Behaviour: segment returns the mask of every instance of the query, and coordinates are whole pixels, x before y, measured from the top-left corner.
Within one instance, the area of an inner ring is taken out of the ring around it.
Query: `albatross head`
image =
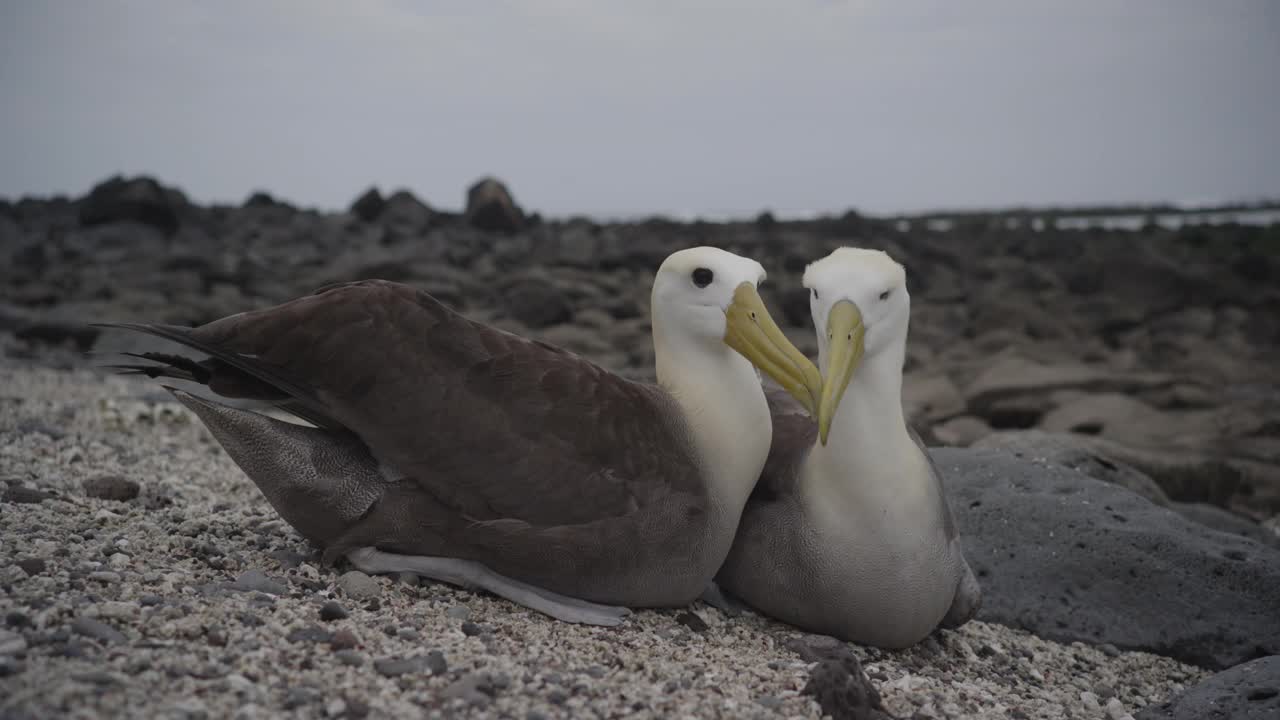
[[[906,287],[904,268],[882,251],[856,248],[839,248],[826,257],[808,265],[802,283],[810,291],[811,312],[818,335],[819,350],[825,372],[823,389],[818,404],[819,439],[825,445],[835,412],[850,381],[861,364],[873,362],[881,358],[898,363],[896,371],[901,372],[901,357],[895,357],[891,351],[901,352],[906,340],[910,310],[910,299]]]
[[[667,342],[722,351],[727,345],[769,376],[812,411],[816,409],[821,390],[821,379],[816,367],[785,336],[771,317],[757,291],[757,285],[765,279],[767,273],[758,262],[713,247],[697,247],[676,252],[668,257],[660,267],[654,280],[651,303],[655,335],[660,330]]]

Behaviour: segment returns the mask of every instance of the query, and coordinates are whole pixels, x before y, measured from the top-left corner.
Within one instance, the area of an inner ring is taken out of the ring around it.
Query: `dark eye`
[[[879,299],[883,301],[883,300],[887,300],[891,293],[891,290],[886,290],[879,294]]]
[[[812,288],[812,295],[815,300],[819,299],[819,294],[815,287],[813,290]]]
[[[707,268],[696,268],[692,273],[692,280],[695,285],[700,288],[705,288],[713,281],[714,277],[713,271]]]

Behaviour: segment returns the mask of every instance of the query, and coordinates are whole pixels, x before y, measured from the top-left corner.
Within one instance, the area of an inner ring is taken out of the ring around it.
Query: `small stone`
[[[1097,713],[1101,711],[1101,707],[1098,696],[1094,693],[1089,691],[1082,691],[1079,696],[1082,704],[1086,710],[1092,713]]]
[[[346,706],[346,712],[345,717],[357,719],[367,717],[372,709],[366,700],[349,696],[345,698]]]
[[[410,627],[401,627],[396,632],[396,636],[410,642],[418,642],[422,639],[420,633],[416,630]]]
[[[756,698],[756,702],[760,705],[768,709],[776,710],[782,706],[784,700],[772,695],[766,695]]]
[[[486,675],[478,673],[468,673],[452,683],[443,692],[443,696],[448,699],[460,699],[475,707],[487,707],[491,700],[490,696],[493,692],[493,688]]]
[[[287,640],[292,643],[304,642],[323,643],[328,643],[332,640],[333,634],[329,631],[321,627],[314,625],[310,625],[295,629],[288,634]]]
[[[74,632],[99,641],[105,644],[123,644],[128,640],[120,631],[96,619],[85,617],[79,617],[72,622],[71,628]]]
[[[238,576],[235,581],[227,585],[228,589],[244,592],[261,592],[271,595],[282,596],[288,594],[288,587],[283,583],[268,577],[262,570],[254,568],[245,571]]]
[[[88,574],[87,579],[108,585],[115,585],[120,583],[122,579],[119,573],[111,571],[95,571]]]
[[[352,649],[339,649],[334,654],[335,658],[344,665],[355,667],[361,667],[365,662],[365,657],[360,653]]]
[[[470,615],[470,609],[465,606],[451,606],[446,612],[447,617],[455,619],[464,620],[468,619]]]
[[[12,677],[21,673],[26,669],[25,664],[14,659],[2,657],[0,657],[0,678]]]
[[[413,587],[419,586],[421,583],[419,576],[413,573],[403,572],[397,574],[396,578],[398,583]]]
[[[215,626],[206,629],[206,640],[211,646],[220,647],[224,647],[228,644],[228,639],[226,634],[221,627]]]
[[[677,622],[688,627],[695,632],[701,633],[706,632],[709,628],[708,624],[699,616],[691,612],[683,612],[676,616]]]
[[[287,693],[282,704],[285,710],[292,710],[315,703],[322,697],[322,693],[316,688],[305,686],[298,686],[290,689]]]
[[[29,576],[40,574],[45,572],[47,564],[43,558],[27,558],[18,561],[16,564]]]
[[[122,679],[111,673],[103,671],[91,671],[73,675],[72,679],[77,681],[100,686],[106,686],[122,684]]]
[[[118,569],[122,569],[126,567],[130,564],[131,560],[130,556],[124,553],[112,553],[108,559],[109,564],[114,568]]]
[[[143,607],[154,607],[163,604],[164,600],[160,596],[154,595],[143,595],[138,602]]]
[[[0,630],[0,656],[9,656],[18,655],[27,649],[27,643],[24,637],[18,633],[6,630]]]
[[[567,701],[568,697],[566,692],[558,688],[551,690],[547,695],[548,702],[557,705],[562,705]]]
[[[36,489],[19,486],[9,486],[0,498],[5,502],[17,504],[37,504],[53,497],[52,494]]]
[[[1106,713],[1110,720],[1123,720],[1128,713],[1119,699],[1113,697],[1106,703],[1105,708]]]
[[[359,645],[359,639],[351,630],[343,628],[334,633],[329,641],[330,647],[336,650],[342,650],[354,648]]]
[[[376,672],[387,677],[398,677],[403,675],[419,673],[429,669],[428,661],[425,656],[418,655],[410,658],[382,658],[375,660],[373,664]]]
[[[606,677],[607,672],[605,668],[599,665],[594,665],[586,669],[586,674],[594,678],[599,679]]]
[[[447,662],[443,654],[439,651],[433,650],[428,653],[426,661],[428,669],[435,675],[442,675],[447,672],[448,668]]]
[[[1096,647],[1109,657],[1117,657],[1121,655],[1121,651],[1114,645],[1110,643],[1104,643]]]
[[[372,600],[378,597],[381,591],[380,584],[368,575],[358,570],[354,570],[343,574],[337,581],[338,586],[346,596],[360,600]]]
[[[469,620],[462,623],[461,630],[465,636],[472,637],[482,634],[483,630],[481,626]]]
[[[98,612],[101,617],[112,619],[126,619],[130,618],[135,614],[136,606],[132,603],[117,601],[107,601],[98,606]]]
[[[1117,696],[1116,692],[1114,688],[1104,683],[1097,683],[1093,689],[1099,699],[1109,699]]]
[[[321,621],[332,621],[348,618],[348,613],[344,607],[336,601],[329,601],[324,603],[320,609],[319,613]]]
[[[86,495],[93,498],[116,501],[128,501],[137,497],[141,488],[138,483],[118,475],[103,475],[84,480],[84,487]]]

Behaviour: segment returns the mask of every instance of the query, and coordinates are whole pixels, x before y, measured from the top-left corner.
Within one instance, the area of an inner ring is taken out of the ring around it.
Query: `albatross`
[[[366,573],[409,572],[469,588],[479,588],[565,621],[616,626],[635,607],[686,606],[703,592],[730,549],[741,511],[766,460],[771,438],[770,411],[761,387],[759,368],[808,408],[815,408],[822,383],[816,367],[782,335],[756,290],[767,274],[759,262],[704,246],[673,253],[654,276],[650,308],[657,384],[630,381],[567,351],[469,320],[422,291],[394,282],[370,280],[339,284],[270,308],[232,315],[195,328],[126,322],[104,325],[156,335],[206,354],[201,362],[166,353],[134,353],[148,363],[114,366],[127,373],[192,381],[221,397],[265,401],[310,423],[289,422],[167,387],[198,418],[286,521],[320,548],[327,564],[344,556]]]
[[[802,283],[808,289],[824,381],[815,419],[804,405],[777,391],[768,392],[774,436],[765,468],[745,508],[732,549],[705,599],[723,607],[722,590],[764,613],[805,629],[884,648],[903,648],[918,642],[939,626],[956,627],[971,619],[981,603],[980,587],[965,559],[937,469],[918,435],[905,422],[900,396],[910,305],[903,267],[881,251],[842,247],[807,267]]]

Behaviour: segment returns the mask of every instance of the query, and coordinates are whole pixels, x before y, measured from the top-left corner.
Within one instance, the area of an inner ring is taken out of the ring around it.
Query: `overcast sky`
[[[521,205],[547,213],[740,213],[859,209],[876,212],[940,207],[1173,200],[1187,203],[1280,195],[1280,3],[1275,0],[972,0],[732,0],[692,2],[632,0],[217,0],[0,0],[0,196],[80,192],[112,173],[148,173],[180,187],[198,201],[240,201],[259,188],[301,204],[340,209],[367,186],[406,187],[432,205],[460,208],[467,183],[490,172],[507,181]]]

